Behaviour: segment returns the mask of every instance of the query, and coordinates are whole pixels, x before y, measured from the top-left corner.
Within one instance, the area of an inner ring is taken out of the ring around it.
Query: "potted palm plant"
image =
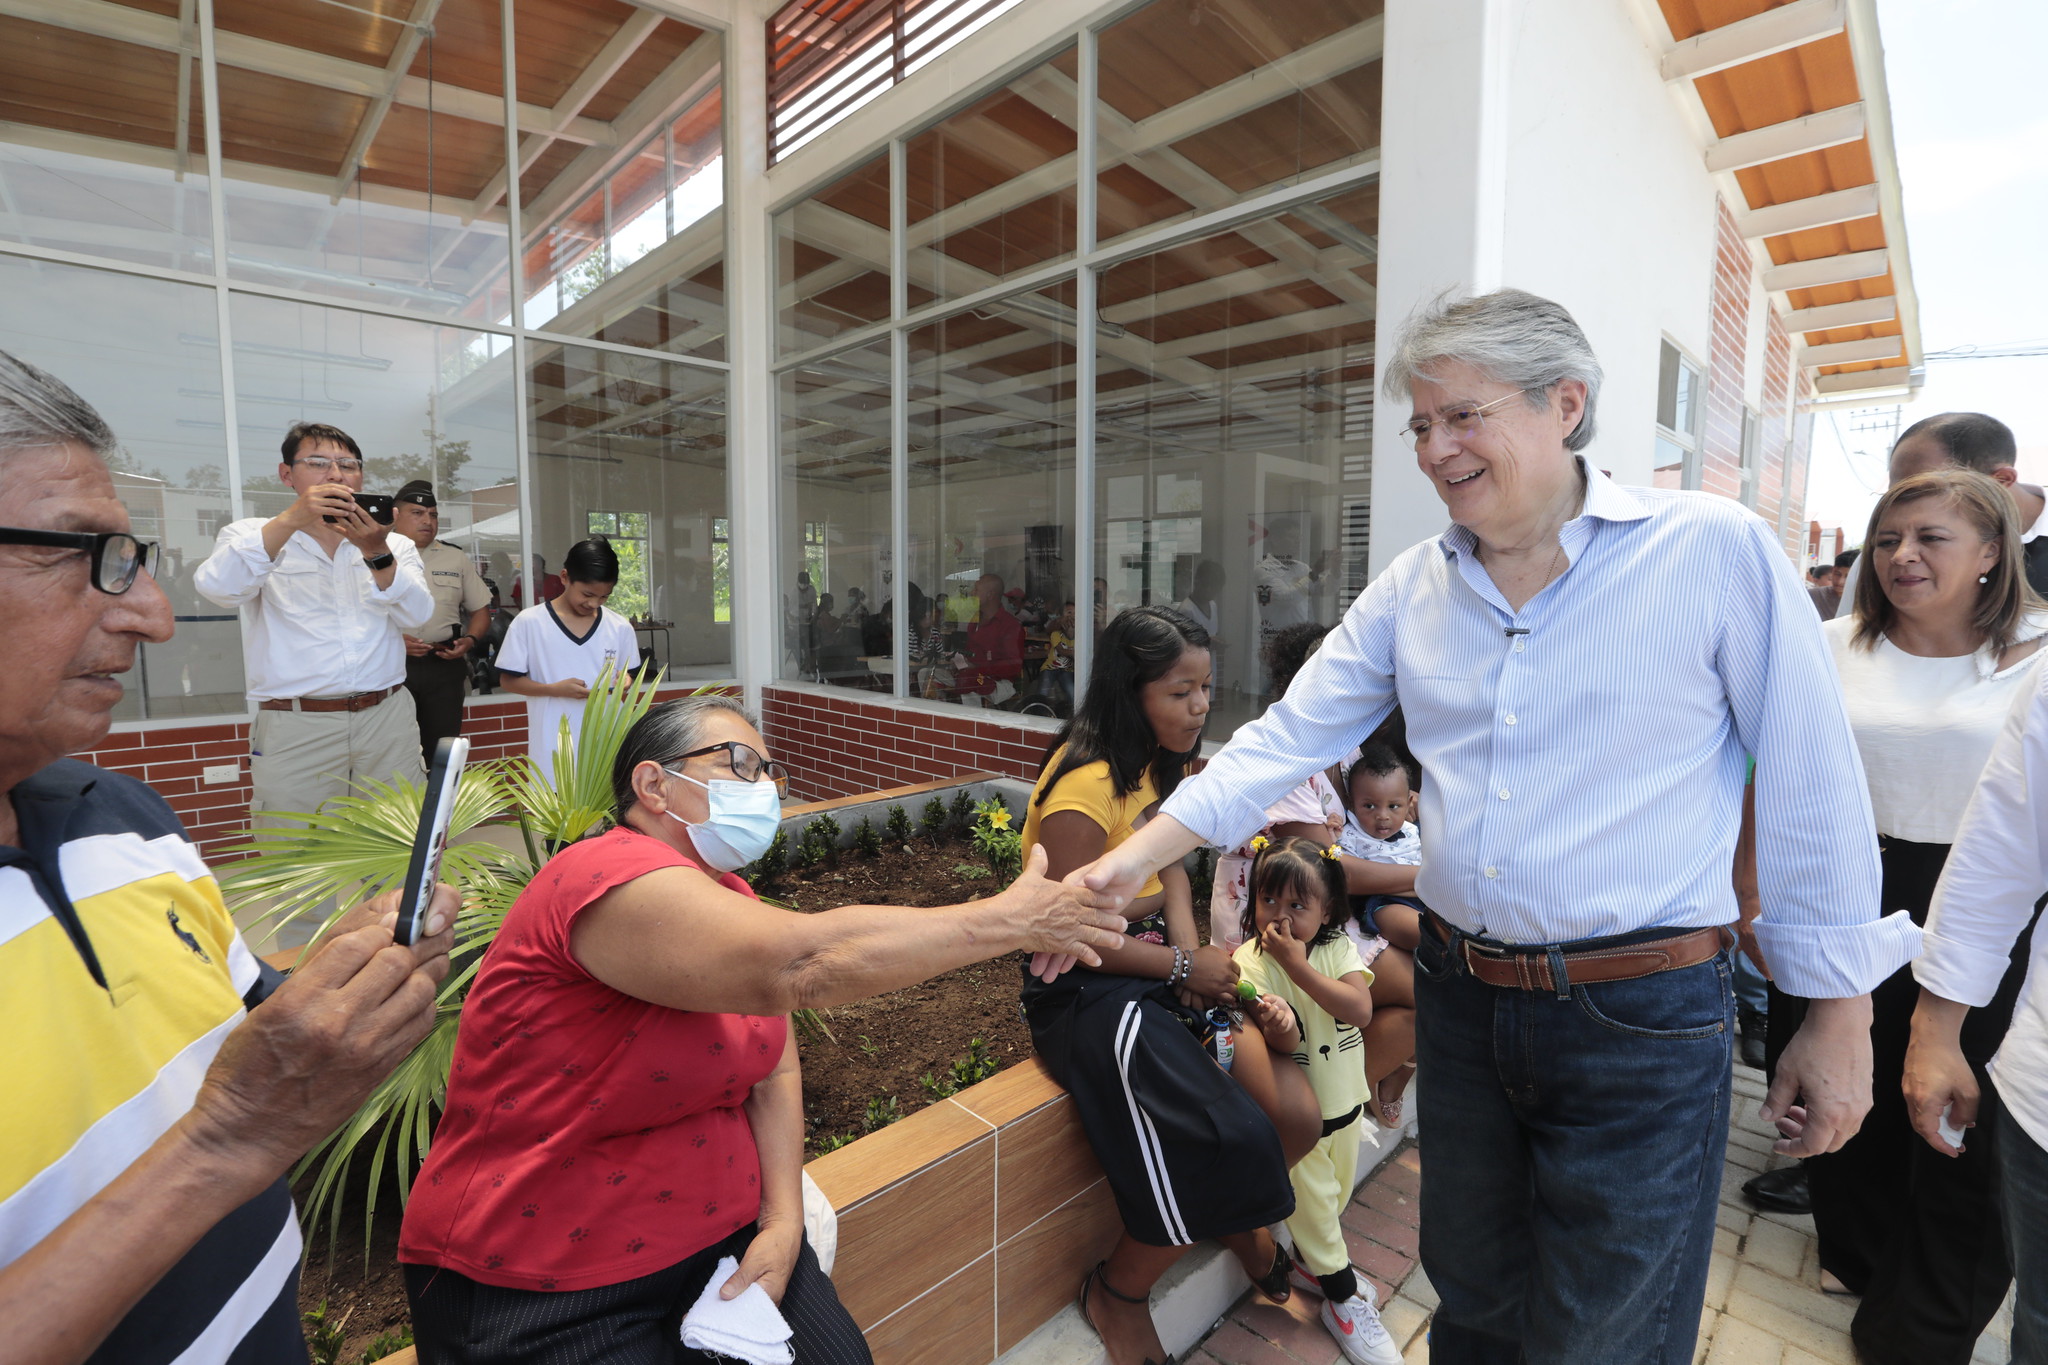
[[[463,1000],[483,956],[513,903],[548,857],[608,821],[612,808],[611,769],[626,732],[651,708],[659,678],[650,672],[607,674],[591,689],[574,742],[558,746],[548,775],[525,755],[470,766],[461,780],[441,875],[462,893],[448,978],[439,991],[436,1023],[431,1032],[346,1122],[302,1159],[293,1177],[313,1176],[305,1214],[309,1228],[326,1222],[331,1242],[337,1235],[339,1202],[357,1157],[369,1146],[365,1208],[365,1250],[387,1167],[395,1172],[402,1205],[425,1153],[445,1095]],[[252,928],[273,931],[316,915],[329,922],[342,907],[402,884],[423,799],[422,785],[401,780],[359,783],[356,794],[329,802],[319,814],[280,814],[231,851],[247,856],[220,879],[230,907],[247,915]],[[518,830],[518,846],[467,834],[489,825]]]

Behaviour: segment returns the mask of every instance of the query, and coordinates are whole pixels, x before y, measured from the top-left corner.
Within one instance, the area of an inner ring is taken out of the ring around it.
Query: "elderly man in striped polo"
[[[0,1033],[7,1041],[0,1090],[0,1353],[11,1365],[305,1362],[296,1295],[301,1239],[284,1174],[307,1149],[344,1120],[432,1026],[436,985],[446,974],[455,895],[437,892],[435,935],[408,949],[391,942],[395,891],[351,910],[286,981],[256,960],[237,934],[215,881],[164,799],[140,782],[67,758],[103,740],[139,644],[171,638],[172,610],[150,573],[156,547],[136,541],[105,462],[115,439],[94,410],[60,381],[0,351],[0,597],[10,604],[10,666],[0,673]]]
[[[1406,434],[1454,524],[1399,556],[1361,595],[1286,693],[1168,801],[1160,818],[1079,875],[1095,888],[1129,892],[1149,871],[1203,843],[1230,847],[1256,828],[1277,795],[1347,754],[1399,703],[1411,747],[1426,769],[1419,892],[1433,909],[1417,959],[1419,1114],[1424,1127],[1421,1260],[1441,1299],[1431,1334],[1432,1365],[1526,1361],[1536,1365],[1685,1365],[1692,1357],[1708,1265],[1730,1102],[1732,857],[1749,755],[1757,755],[1758,862],[1764,914],[1756,929],[1781,986],[1814,1002],[1763,1106],[1788,1156],[1830,1152],[1855,1132],[1870,1104],[1869,989],[1913,956],[1918,932],[1904,914],[1880,919],[1877,844],[1860,765],[1814,612],[1771,529],[1737,503],[1696,492],[1619,488],[1587,459],[1602,371],[1566,309],[1517,289],[1427,308],[1384,358],[1387,390],[1413,399]]]

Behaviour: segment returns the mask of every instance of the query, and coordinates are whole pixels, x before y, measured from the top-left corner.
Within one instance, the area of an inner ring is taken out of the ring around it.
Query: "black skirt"
[[[1262,1109],[1217,1064],[1196,1036],[1202,1021],[1176,999],[1163,982],[1075,969],[1048,984],[1027,976],[1022,999],[1037,1054],[1072,1097],[1094,1152],[1103,1167],[1127,1230],[1136,1241],[1155,1246],[1176,1246],[1247,1231],[1281,1221],[1293,1212],[1294,1199],[1278,1134]]]

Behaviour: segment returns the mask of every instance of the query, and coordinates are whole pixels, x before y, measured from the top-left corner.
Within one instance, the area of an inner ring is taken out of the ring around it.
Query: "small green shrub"
[[[953,869],[954,873],[966,880],[977,881],[989,878],[995,874],[987,867],[965,863],[955,865]]]
[[[829,1153],[847,1145],[856,1140],[859,1134],[851,1134],[829,1135],[819,1140],[818,1145],[821,1153]]]
[[[744,871],[745,878],[751,885],[773,880],[787,871],[789,864],[789,842],[785,830],[778,829],[767,850]]]
[[[414,1344],[414,1335],[410,1329],[403,1328],[382,1334],[373,1340],[360,1357],[358,1365],[370,1365]]]
[[[988,1051],[982,1039],[977,1037],[971,1040],[968,1052],[965,1057],[955,1060],[950,1067],[949,1082],[955,1091],[969,1087],[996,1074],[999,1064]]]
[[[963,787],[956,792],[949,809],[947,826],[950,833],[963,834],[971,827],[977,807],[968,789]]]
[[[801,871],[809,869],[820,860],[807,830],[788,851],[788,863],[791,870]]]
[[[1011,827],[1012,817],[1005,803],[999,797],[985,800],[972,808],[973,821],[971,835],[976,850],[988,864],[991,872],[1006,885],[1021,873],[1023,850],[1021,833]]]
[[[842,835],[841,827],[835,819],[826,813],[813,818],[806,830],[818,839],[820,848],[836,852]]]
[[[863,1121],[863,1131],[869,1133],[876,1132],[902,1118],[897,1097],[892,1095],[885,1098],[877,1096],[868,1100]]]
[[[302,1323],[305,1333],[311,1365],[338,1365],[342,1345],[345,1339],[346,1313],[340,1320],[329,1321],[329,1303],[324,1298],[317,1307],[302,1314]]]
[[[838,826],[829,816],[819,816],[806,825],[798,841],[797,866],[804,867],[836,861]]]
[[[943,1080],[936,1078],[933,1072],[927,1071],[920,1079],[920,1086],[936,1100],[945,1099],[956,1093],[956,1088],[949,1079]]]
[[[934,794],[928,800],[922,811],[920,822],[920,830],[926,837],[936,840],[944,833],[948,819],[945,805],[939,796]]]
[[[863,816],[853,835],[853,847],[866,857],[878,856],[883,846],[881,832],[877,830],[871,818]]]
[[[891,805],[885,824],[885,831],[890,842],[899,845],[908,843],[913,834],[912,822],[905,808],[900,805]]]

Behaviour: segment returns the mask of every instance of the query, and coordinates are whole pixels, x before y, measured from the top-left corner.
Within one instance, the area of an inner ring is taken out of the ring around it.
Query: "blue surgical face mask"
[[[700,780],[664,767],[664,773],[705,788],[709,797],[707,819],[694,824],[669,811],[663,812],[689,829],[692,843],[702,860],[721,872],[735,872],[759,858],[770,846],[781,824],[781,805],[776,783],[765,779],[750,783],[731,779]]]

